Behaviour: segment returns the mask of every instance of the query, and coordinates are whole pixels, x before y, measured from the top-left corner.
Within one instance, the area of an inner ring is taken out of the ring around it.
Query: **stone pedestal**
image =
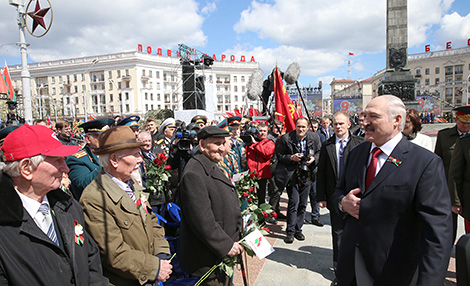
[[[392,70],[387,70],[384,75],[383,79],[379,85],[378,91],[378,95],[391,94],[401,98],[407,108],[412,108],[421,111],[421,106],[416,100],[415,87],[417,80],[413,76],[410,71],[406,69],[403,69],[398,71]]]

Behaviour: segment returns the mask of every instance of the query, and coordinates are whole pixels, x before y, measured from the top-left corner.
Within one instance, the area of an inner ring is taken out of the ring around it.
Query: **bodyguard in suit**
[[[275,173],[276,183],[279,191],[270,198],[270,204],[275,205],[285,187],[289,198],[288,202],[286,236],[283,242],[292,243],[295,238],[299,240],[306,239],[302,232],[302,228],[304,221],[307,202],[313,176],[313,172],[318,161],[321,146],[318,135],[308,130],[308,120],[303,117],[299,117],[296,121],[296,129],[282,136],[278,141],[276,148],[279,161]]]
[[[182,213],[182,218],[178,248],[178,256],[183,269],[194,276],[201,277],[213,266],[219,263],[226,255],[231,257],[241,253],[244,249],[238,244],[241,228],[241,216],[237,192],[229,177],[225,175],[217,165],[222,159],[230,145],[226,145],[226,137],[230,136],[229,131],[213,126],[208,126],[201,129],[197,134],[200,150],[188,162],[184,170],[180,183],[179,191]],[[221,270],[217,269],[201,285],[231,285],[230,280]]]
[[[439,157],[425,149],[410,142],[401,134],[405,123],[406,111],[403,102],[397,97],[390,95],[375,97],[365,108],[365,139],[369,141],[356,146],[349,154],[342,177],[333,196],[333,204],[345,218],[345,225],[342,236],[337,268],[338,285],[397,285],[443,285],[451,250],[451,206],[442,161]]]
[[[71,156],[67,157],[66,161],[67,165],[70,170],[69,174],[69,178],[71,181],[71,190],[73,197],[78,201],[83,191],[88,185],[101,171],[101,166],[99,165],[98,158],[90,149],[98,148],[98,136],[104,131],[113,126],[115,122],[113,118],[101,118],[103,119],[92,120],[78,126],[84,130],[86,144],[83,149]]]
[[[336,270],[338,253],[341,240],[341,236],[344,226],[344,222],[337,212],[332,201],[332,196],[335,190],[336,185],[344,171],[344,166],[350,151],[354,147],[362,142],[364,138],[352,135],[349,131],[351,124],[348,114],[342,112],[338,112],[333,115],[333,123],[334,135],[323,144],[320,153],[317,175],[317,195],[318,205],[322,208],[327,207],[330,213],[331,230],[333,242],[333,265]]]
[[[63,173],[67,173],[68,169],[63,158],[76,152],[79,147],[62,145],[49,128],[39,125],[24,125],[7,135],[2,150],[6,159],[0,174],[1,193],[0,208],[0,285],[22,286],[27,285],[108,285],[107,279],[103,278],[98,248],[93,239],[84,229],[85,222],[80,205],[75,200],[59,189]]]
[[[458,138],[466,136],[470,129],[470,111],[467,106],[455,108],[456,114],[455,120],[456,124],[454,127],[443,129],[438,132],[435,149],[435,153],[442,158],[448,183],[450,184],[450,178],[451,174],[449,170],[453,151],[454,151],[456,142]],[[453,237],[452,244],[455,242],[457,229],[458,214],[462,214],[461,204],[458,195],[453,195],[451,200],[453,215],[452,213],[453,221]],[[456,190],[453,188],[448,189],[452,193]]]
[[[170,276],[172,267],[168,259],[170,257],[168,244],[164,237],[164,230],[162,226],[158,225],[156,217],[152,212],[147,200],[149,196],[138,183],[131,178],[133,172],[142,161],[139,148],[143,143],[137,142],[133,130],[127,126],[117,126],[104,131],[99,137],[99,148],[92,150],[98,155],[102,169],[100,173],[83,191],[80,202],[85,214],[86,228],[99,246],[104,274],[110,281],[112,285],[126,286],[151,285],[158,282],[165,282]]]
[[[364,137],[365,135],[364,126],[364,122],[365,116],[364,112],[361,112],[358,116],[358,124],[359,128],[356,129],[353,133],[353,135],[361,137]]]
[[[329,117],[323,117],[321,120],[320,125],[321,125],[317,132],[318,136],[319,135],[321,143],[322,144],[333,135],[334,132],[330,125],[331,125],[331,121]]]

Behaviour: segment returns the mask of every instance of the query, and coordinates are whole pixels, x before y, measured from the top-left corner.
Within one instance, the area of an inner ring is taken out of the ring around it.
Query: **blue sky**
[[[207,53],[219,55],[254,56],[266,75],[277,65],[283,70],[294,61],[300,64],[302,71],[299,81],[302,86],[317,85],[319,80],[323,81],[324,95],[329,95],[329,84],[333,78],[347,78],[347,59],[352,61],[352,79],[368,78],[385,67],[385,0],[272,0],[242,1],[214,0],[205,1],[187,0],[176,1],[164,0],[139,0],[91,1],[53,0],[54,22],[51,31],[44,38],[36,39],[28,35],[30,62],[136,50],[138,44],[149,45],[153,48],[176,49],[179,42]],[[445,49],[445,43],[451,40],[453,48],[465,47],[470,36],[470,6],[467,0],[408,0],[409,54],[424,52],[424,46],[429,43],[432,51]],[[20,63],[19,49],[14,45],[18,40],[15,8],[8,5],[8,0],[0,3],[0,28],[2,32],[0,43],[0,60],[6,60],[9,65]],[[47,1],[39,0],[42,6],[47,6]],[[355,56],[349,57],[348,52],[353,52]]]

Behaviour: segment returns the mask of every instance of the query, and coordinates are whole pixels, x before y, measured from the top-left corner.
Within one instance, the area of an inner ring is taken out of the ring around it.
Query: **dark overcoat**
[[[47,195],[51,208],[55,227],[59,240],[59,246],[53,243],[49,238],[36,224],[27,211],[23,208],[21,200],[14,188],[10,179],[7,175],[1,173],[0,182],[2,197],[0,201],[0,285],[16,285],[20,286],[29,285],[109,285],[107,279],[103,277],[98,248],[90,235],[84,230],[84,244],[78,245],[75,241],[75,226],[74,221],[83,226],[85,225],[82,209],[75,200],[60,190],[51,191]]]
[[[336,274],[340,285],[350,285],[355,276],[359,285],[415,285],[438,286],[443,285],[452,246],[452,224],[450,199],[441,159],[431,152],[409,141],[403,137],[389,157],[396,159],[398,163],[386,161],[366,191],[365,190],[365,176],[371,148],[371,142],[365,142],[358,145],[350,152],[342,178],[333,196],[334,206],[337,207],[342,198],[351,190],[357,188],[361,188],[360,199],[359,219],[346,215]]]
[[[462,206],[462,216],[468,220],[470,217],[470,135],[462,138],[457,139],[449,170],[449,187],[452,205]]]
[[[178,255],[182,268],[189,273],[198,276],[204,275],[211,267],[220,262],[223,257],[227,255],[234,243],[240,239],[241,223],[241,217],[238,196],[234,186],[229,179],[219,168],[216,163],[212,161],[205,155],[199,152],[190,159],[185,168],[180,183],[179,191],[182,213],[182,219],[178,247]]]

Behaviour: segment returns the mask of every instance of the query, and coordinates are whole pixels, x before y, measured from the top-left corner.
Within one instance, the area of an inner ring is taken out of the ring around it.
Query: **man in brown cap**
[[[231,257],[240,254],[243,249],[238,243],[241,227],[241,217],[237,193],[231,181],[216,164],[223,159],[226,149],[226,137],[231,136],[226,130],[213,126],[208,126],[198,131],[199,146],[200,150],[188,161],[180,181],[179,192],[182,211],[183,215],[181,224],[178,253],[179,260],[183,269],[194,276],[201,277],[213,266],[219,263],[226,255]],[[217,268],[201,285],[231,285],[229,277]]]
[[[107,130],[98,137],[100,147],[93,150],[95,154],[99,156],[99,162],[103,169],[100,173],[83,192],[80,202],[84,210],[87,229],[96,241],[100,249],[104,275],[109,278],[111,285],[151,285],[155,282],[166,281],[171,273],[172,266],[168,260],[164,260],[169,257],[169,249],[168,244],[164,238],[164,229],[157,224],[157,220],[147,202],[148,195],[143,193],[143,189],[131,177],[132,172],[137,169],[142,161],[139,148],[143,143],[137,142],[133,132],[128,126],[119,126]]]

